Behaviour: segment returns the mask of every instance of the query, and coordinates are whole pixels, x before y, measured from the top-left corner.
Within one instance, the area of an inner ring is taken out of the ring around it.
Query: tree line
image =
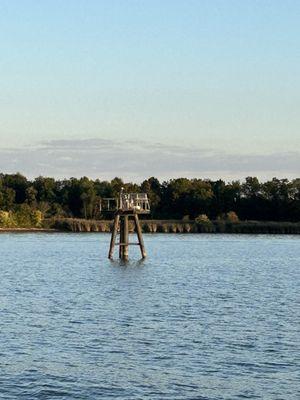
[[[86,177],[57,180],[53,178],[40,176],[32,180],[28,179],[20,173],[12,174],[2,174],[0,176],[0,210],[7,213],[17,213],[20,218],[38,211],[44,218],[57,217],[69,217],[91,219],[104,219],[111,216],[102,213],[99,206],[101,198],[116,197],[123,186],[127,192],[144,192],[148,194],[151,206],[150,218],[157,219],[194,219],[201,215],[205,215],[212,220],[225,218],[228,213],[235,213],[240,220],[275,221],[287,221],[296,222],[300,221],[300,179],[291,180],[274,178],[265,182],[261,182],[255,177],[248,177],[242,182],[238,181],[226,182],[220,179],[216,180],[179,178],[161,182],[155,176],[145,180],[140,184],[123,182],[121,178],[115,178],[110,181],[93,180]]]

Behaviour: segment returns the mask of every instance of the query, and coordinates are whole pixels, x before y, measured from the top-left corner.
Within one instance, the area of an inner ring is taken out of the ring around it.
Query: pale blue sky
[[[30,169],[24,160],[20,161],[17,155],[46,141],[61,140],[69,141],[71,150],[76,140],[88,139],[111,140],[111,144],[131,140],[144,140],[150,148],[154,143],[170,144],[183,147],[182,155],[190,147],[214,155],[225,153],[231,157],[244,154],[246,158],[268,155],[287,158],[292,151],[294,160],[288,170],[281,169],[279,164],[274,172],[272,164],[257,171],[257,165],[253,165],[253,172],[264,177],[274,174],[296,176],[295,158],[300,144],[300,71],[300,1],[199,1],[185,0],[145,1],[91,1],[68,0],[52,1],[0,0],[0,73],[0,149],[15,148],[15,158],[11,155],[4,165],[0,160],[0,169],[12,171],[16,169],[32,174],[46,173],[38,161]],[[227,178],[251,174],[251,163],[246,171],[236,165],[237,171],[230,171],[225,165],[216,171],[200,166],[189,170],[183,159],[176,175],[220,176]],[[89,173],[88,168],[79,165],[76,174]],[[72,175],[74,165],[66,166],[65,175]],[[122,164],[120,172],[133,176]],[[51,171],[49,158],[45,165]],[[167,175],[167,170],[161,170],[161,176]],[[9,164],[10,158],[16,164]]]

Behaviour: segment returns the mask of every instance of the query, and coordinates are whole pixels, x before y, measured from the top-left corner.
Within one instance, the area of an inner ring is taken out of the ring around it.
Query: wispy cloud
[[[40,143],[34,146],[0,149],[0,171],[8,173],[19,171],[30,177],[41,175],[53,176],[59,178],[74,176],[78,177],[85,175],[92,178],[109,179],[119,176],[127,180],[140,181],[149,176],[155,176],[161,179],[166,179],[179,176],[209,178],[215,179],[222,178],[226,180],[241,179],[250,175],[255,175],[265,180],[274,176],[293,178],[300,176],[300,152],[287,152],[268,154],[231,154],[204,148],[170,145],[131,140],[127,141],[122,141],[98,139],[85,139],[81,140],[54,140]]]

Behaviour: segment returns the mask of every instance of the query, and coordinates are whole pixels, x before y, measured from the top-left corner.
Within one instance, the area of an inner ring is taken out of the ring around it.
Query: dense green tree
[[[22,175],[18,174],[0,174],[0,210],[3,216],[9,216],[10,221],[20,221],[24,224],[38,219],[40,214],[45,217],[60,216],[83,218],[95,218],[112,217],[100,213],[100,203],[103,198],[117,197],[122,187],[129,192],[147,192],[151,205],[151,218],[175,219],[188,218],[194,219],[200,215],[206,215],[210,220],[219,218],[228,219],[228,215],[236,215],[235,219],[248,220],[300,221],[300,179],[289,180],[276,178],[262,183],[255,177],[247,177],[244,182],[235,181],[227,183],[221,180],[214,181],[210,180],[179,178],[161,182],[155,177],[151,177],[143,181],[141,185],[124,181],[117,177],[110,181],[92,180],[86,177],[61,180],[41,176],[31,181]],[[28,213],[34,216],[29,218]]]
[[[113,180],[112,178],[110,185],[111,183],[112,193],[112,197],[114,197],[118,196],[119,192],[120,192],[122,187],[124,187],[124,183],[122,179],[117,177],[116,176]]]
[[[37,201],[37,193],[38,193],[36,189],[35,189],[33,185],[32,185],[28,187],[27,186],[26,193],[26,201],[30,206],[35,207],[36,207]]]
[[[29,184],[28,179],[19,173],[15,173],[17,174],[1,174],[0,176],[3,186],[14,191],[15,195],[15,197],[14,201],[18,204],[24,203],[26,200],[26,190]]]
[[[143,181],[141,185],[141,191],[147,194],[151,205],[151,217],[154,217],[155,215],[159,215],[160,211],[161,201],[161,194],[162,188],[160,183],[157,178],[152,177],[148,179]]]
[[[81,194],[80,197],[82,204],[81,214],[86,218],[93,218],[96,204],[95,202],[96,198],[96,194],[93,181],[86,177],[84,177],[79,180]]]
[[[5,187],[7,188],[4,188],[2,193],[3,195],[3,208],[8,211],[13,209],[15,204],[16,204],[16,191],[13,189],[9,187]]]
[[[56,197],[55,192],[56,192],[56,188],[57,186],[55,180],[52,178],[39,176],[39,177],[34,180],[33,185],[35,189],[37,192],[36,197],[38,201],[51,202],[55,201]]]

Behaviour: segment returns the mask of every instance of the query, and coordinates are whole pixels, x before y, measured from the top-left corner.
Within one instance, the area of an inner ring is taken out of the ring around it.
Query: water
[[[106,259],[110,237],[105,234],[0,234],[0,268],[1,274],[0,297],[0,399],[6,399],[224,399],[300,399],[300,324],[299,297],[300,236],[174,235],[144,235],[149,257],[145,262],[130,261],[127,265]],[[129,249],[133,259],[138,260],[137,245]]]

